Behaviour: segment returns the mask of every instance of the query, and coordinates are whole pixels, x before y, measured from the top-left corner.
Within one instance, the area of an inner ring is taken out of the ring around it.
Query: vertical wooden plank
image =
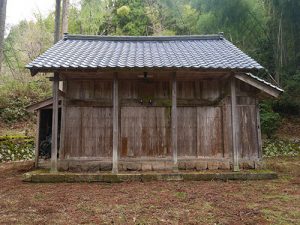
[[[94,135],[93,125],[95,121],[94,108],[90,107],[81,107],[82,114],[81,115],[82,124],[81,125],[81,132],[82,130],[81,137],[80,136],[82,145],[81,147],[80,156],[87,157],[93,157],[95,152],[95,147],[96,139]]]
[[[177,99],[194,99],[196,95],[195,92],[195,82],[193,81],[177,81]]]
[[[196,157],[197,155],[197,107],[177,107],[177,116],[178,120],[177,129],[179,130],[177,140],[178,138],[178,155],[181,156],[191,156]]]
[[[237,118],[239,118],[239,122],[238,126],[239,132],[239,138],[237,142],[238,142],[239,157],[244,159],[248,158],[249,159],[258,158],[258,139],[257,128],[256,115],[257,117],[256,110],[256,106],[254,105],[245,105],[243,106],[239,105],[237,109]]]
[[[258,158],[262,158],[262,146],[261,129],[260,114],[259,103],[257,99],[256,100],[256,109],[255,107],[256,113],[256,117],[257,133],[258,149]]]
[[[53,106],[52,125],[52,135],[51,154],[51,172],[57,172],[57,154],[58,148],[57,150],[58,144],[58,102],[59,82],[59,77],[58,73],[54,73],[53,86]]]
[[[113,158],[113,162],[112,173],[117,173],[118,171],[118,142],[119,136],[118,138],[119,130],[118,132],[119,128],[119,111],[118,92],[118,81],[117,72],[114,76],[113,89]]]
[[[202,91],[201,96],[203,99],[212,101],[217,100],[220,96],[220,85],[219,80],[203,80],[202,83]]]
[[[223,142],[221,133],[222,133],[221,111],[220,107],[207,106],[205,107],[197,107],[197,155],[201,157],[208,157],[223,158]]]
[[[41,109],[37,110],[37,127],[36,132],[35,147],[35,168],[39,167],[38,166],[39,157],[39,153],[40,137],[40,117],[41,115],[40,110]]]
[[[168,110],[164,107],[122,107],[121,112],[121,128],[120,148],[121,157],[124,158],[129,157],[133,158],[144,157],[165,157],[170,155],[169,147],[168,142],[169,137],[167,132],[169,129],[166,119],[166,114]]]
[[[73,107],[67,106],[66,109],[66,115],[69,115],[65,117],[66,122],[65,131],[65,137],[64,152],[65,158],[74,157],[81,157],[80,153],[82,148],[82,138],[81,140],[82,134],[82,118],[81,107]]]
[[[238,133],[237,128],[238,130],[237,118],[237,114],[236,95],[236,88],[235,79],[233,76],[230,81],[231,100],[231,115],[232,129],[232,133],[233,151],[233,171],[239,171],[238,151],[237,140],[238,142]]]
[[[232,148],[233,150],[232,143],[232,131],[231,112],[231,105],[227,104],[224,104],[222,107],[222,115],[223,121],[222,119],[223,135],[223,139],[224,157],[227,159],[232,158]]]
[[[81,81],[79,80],[68,80],[66,84],[67,88],[66,96],[67,98],[76,99],[80,99],[81,97],[81,92],[82,88]]]
[[[96,99],[107,99],[111,100],[112,98],[112,93],[113,95],[112,88],[112,84],[113,82],[109,80],[110,81],[97,80],[95,81],[94,82],[94,94],[93,98]]]
[[[172,103],[171,120],[172,128],[171,143],[173,155],[174,169],[178,168],[177,151],[177,98],[177,86],[176,79],[176,75],[175,71],[172,75]]]

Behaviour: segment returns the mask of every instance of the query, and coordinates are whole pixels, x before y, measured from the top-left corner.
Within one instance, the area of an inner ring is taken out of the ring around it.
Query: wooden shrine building
[[[83,36],[66,34],[64,38],[28,65],[32,75],[39,73],[53,73],[53,98],[33,105],[28,108],[38,111],[39,131],[37,137],[36,165],[41,164],[41,143],[45,144],[46,133],[51,140],[49,159],[51,170],[90,171],[111,170],[115,173],[122,170],[209,169],[232,169],[236,171],[241,168],[255,168],[259,166],[262,155],[258,99],[269,96],[278,97],[283,90],[253,75],[264,68],[232,44],[221,35],[156,37]]]

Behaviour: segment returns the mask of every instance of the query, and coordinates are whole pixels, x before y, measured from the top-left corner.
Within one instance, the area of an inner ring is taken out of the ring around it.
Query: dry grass
[[[299,159],[280,159],[280,164],[297,165],[283,171],[281,166],[280,179],[271,181],[190,182],[152,182],[144,183],[138,182],[114,184],[86,183],[69,184],[65,183],[57,184],[41,184],[23,183],[20,176],[31,168],[26,164],[0,164],[0,224],[300,224],[300,180],[299,173],[295,173],[289,170],[299,170]],[[273,159],[273,168],[277,161]]]

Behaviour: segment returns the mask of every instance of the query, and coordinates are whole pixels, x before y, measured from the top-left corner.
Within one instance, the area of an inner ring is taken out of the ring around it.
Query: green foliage
[[[0,137],[0,162],[10,161],[25,160],[29,160],[34,158],[34,141],[32,137],[20,136],[4,136]]]
[[[273,107],[276,112],[278,112],[283,115],[291,115],[295,116],[300,115],[300,70],[295,73],[297,74],[290,74],[286,75],[285,84],[285,92],[279,100],[275,102]]]
[[[273,134],[274,135],[280,124],[280,121],[281,119],[279,114],[273,111],[272,107],[272,103],[267,101],[265,101],[260,104],[260,109],[261,127],[262,133],[266,135],[270,138]]]
[[[124,0],[120,0],[118,1],[114,1],[111,3],[112,13],[112,18],[106,17],[111,24],[108,32],[114,35],[131,35],[135,36],[144,35],[149,35],[147,28],[150,20],[145,13],[145,2],[138,0],[130,0],[132,1]]]
[[[25,107],[33,103],[44,99],[50,95],[51,91],[50,86],[50,82],[43,78],[39,78],[33,79],[29,82],[17,80],[8,77],[4,77],[0,79],[0,119],[7,123],[11,123],[19,121],[24,121],[30,119],[31,115],[26,111]]]
[[[121,6],[121,7],[117,9],[117,15],[122,16],[124,17],[129,15],[130,11],[130,8],[128,6],[124,5],[125,6]]]
[[[70,9],[69,18],[69,33],[82,34],[90,34],[92,35],[103,34],[105,30],[102,25],[105,23],[105,16],[109,16],[110,14],[110,9],[106,7],[108,1],[102,0],[82,0],[80,5],[81,9],[76,8],[76,7],[71,5]]]
[[[299,156],[300,154],[300,142],[298,141],[281,140],[273,139],[268,139],[264,141],[263,148],[263,155],[266,157],[285,156]]]

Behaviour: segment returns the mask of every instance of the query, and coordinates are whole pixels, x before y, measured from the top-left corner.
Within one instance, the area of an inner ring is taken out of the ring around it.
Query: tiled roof
[[[43,54],[27,65],[29,69],[36,72],[53,71],[63,69],[105,69],[138,68],[169,68],[214,69],[247,70],[256,70],[264,68],[232,44],[221,35],[187,36],[153,37],[155,36],[142,37],[116,36],[94,36],[66,35],[65,38],[57,43]]]

